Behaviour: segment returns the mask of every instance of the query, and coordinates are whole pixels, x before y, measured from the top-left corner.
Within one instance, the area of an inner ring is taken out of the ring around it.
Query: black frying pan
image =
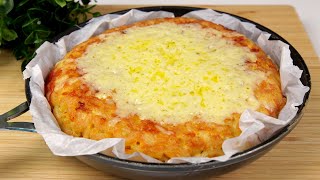
[[[255,160],[267,152],[290,132],[298,123],[302,116],[304,108],[309,96],[310,91],[305,94],[303,103],[298,107],[299,109],[296,115],[290,123],[281,129],[266,141],[249,149],[234,155],[226,162],[212,161],[204,163],[194,164],[187,163],[181,164],[144,163],[125,160],[107,156],[99,153],[91,155],[77,156],[75,157],[83,162],[95,168],[103,171],[112,174],[132,179],[190,179],[211,177],[219,175],[242,166]],[[29,82],[28,78],[25,82],[25,90],[27,101],[8,112],[0,116],[0,128],[14,130],[36,132],[33,123],[23,122],[7,122],[11,119],[20,115],[28,110],[32,95],[29,86]],[[303,72],[300,79],[303,84],[311,89],[311,78],[307,67],[302,57],[293,46],[275,32],[259,24],[245,18],[237,16],[232,14],[226,13],[242,21],[251,23],[256,25],[257,28],[271,34],[269,40],[280,40],[289,45],[290,50],[294,65],[298,66]],[[174,6],[157,6],[153,7],[135,8],[144,11],[157,11],[162,10],[171,12],[175,14],[175,16],[181,16],[191,11],[203,9],[199,8]],[[84,23],[67,30],[52,40],[55,42],[63,36],[68,34],[84,26],[86,24]],[[129,11],[130,9],[116,12],[112,14],[123,14]],[[226,12],[217,11],[224,14]]]

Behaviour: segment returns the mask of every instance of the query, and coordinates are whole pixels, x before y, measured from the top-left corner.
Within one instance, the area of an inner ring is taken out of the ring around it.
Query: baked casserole
[[[279,73],[277,68],[269,57],[260,48],[244,35],[208,21],[180,17],[148,20],[107,30],[103,33],[91,38],[75,47],[60,61],[56,64],[46,79],[46,96],[50,104],[54,115],[62,131],[69,135],[97,140],[105,138],[125,138],[125,153],[141,152],[159,160],[165,161],[173,157],[212,157],[223,155],[222,144],[226,139],[232,138],[240,135],[239,121],[241,113],[247,109],[254,110],[276,118],[286,102],[286,98],[282,94]]]

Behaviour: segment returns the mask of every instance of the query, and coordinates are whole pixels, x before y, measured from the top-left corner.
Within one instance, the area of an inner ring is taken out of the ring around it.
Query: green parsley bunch
[[[44,42],[51,39],[63,31],[75,25],[87,20],[89,15],[95,17],[100,15],[100,13],[91,11],[94,6],[89,5],[90,0],[75,1],[71,0],[0,0],[0,47],[12,49],[13,53],[17,60],[23,59],[22,68],[35,56],[35,50]]]

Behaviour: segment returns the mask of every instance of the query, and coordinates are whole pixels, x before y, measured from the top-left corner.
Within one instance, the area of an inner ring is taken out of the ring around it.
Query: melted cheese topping
[[[246,108],[257,109],[260,105],[254,95],[254,88],[264,77],[263,73],[250,71],[246,68],[245,60],[255,61],[256,57],[248,48],[234,45],[232,41],[222,38],[222,32],[210,28],[204,29],[196,24],[177,25],[173,23],[162,23],[156,25],[141,27],[132,27],[122,32],[116,32],[100,35],[102,42],[89,46],[83,56],[78,59],[78,66],[84,73],[83,79],[100,91],[96,96],[102,98],[112,97],[117,107],[116,113],[120,117],[125,117],[136,114],[143,120],[149,119],[161,123],[182,123],[196,119],[223,124],[224,119],[228,117],[233,113],[242,113]]]

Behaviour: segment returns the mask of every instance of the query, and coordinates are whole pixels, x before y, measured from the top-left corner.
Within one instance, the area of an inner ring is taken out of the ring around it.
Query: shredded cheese
[[[223,124],[225,119],[233,113],[242,113],[246,108],[257,109],[260,105],[254,95],[254,88],[264,77],[263,73],[249,71],[244,64],[247,59],[254,61],[257,57],[247,48],[234,45],[232,41],[222,38],[222,32],[210,28],[205,29],[196,24],[179,25],[172,23],[161,23],[156,25],[141,27],[132,27],[122,32],[114,32],[107,35],[103,34],[99,36],[104,41],[89,46],[83,56],[78,59],[77,65],[84,73],[83,79],[99,90],[97,97],[106,99],[111,95],[117,107],[116,113],[120,117],[126,117],[134,114],[143,119],[153,120],[160,123],[182,123],[196,119]]]

